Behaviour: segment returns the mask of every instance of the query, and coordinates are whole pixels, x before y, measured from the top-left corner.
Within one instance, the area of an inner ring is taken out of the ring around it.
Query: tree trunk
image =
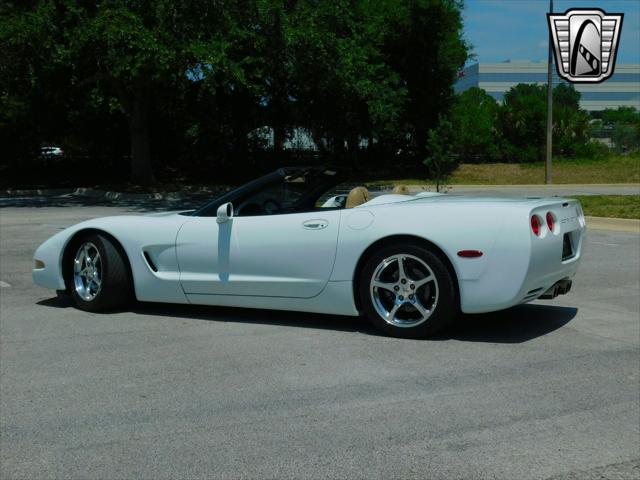
[[[273,130],[274,132],[274,138],[273,136],[274,142],[273,148],[275,154],[282,154],[284,147],[284,143],[286,139],[286,129],[282,125],[278,123],[280,119],[276,120]]]
[[[149,104],[146,98],[142,93],[138,92],[134,97],[130,118],[131,161],[131,174],[130,179],[132,183],[143,185],[149,185],[155,182],[151,164],[149,130]]]

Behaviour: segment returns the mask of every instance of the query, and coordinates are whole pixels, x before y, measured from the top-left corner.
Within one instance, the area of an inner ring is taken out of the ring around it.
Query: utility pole
[[[553,59],[552,50],[553,40],[549,31],[548,71],[547,100],[547,120],[546,143],[545,176],[545,184],[552,184],[552,137],[553,117],[552,113],[553,95],[552,73],[553,67]],[[549,13],[553,13],[553,0],[550,0]]]

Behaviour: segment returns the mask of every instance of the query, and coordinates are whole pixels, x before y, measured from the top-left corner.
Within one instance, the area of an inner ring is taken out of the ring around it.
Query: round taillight
[[[555,223],[555,219],[552,213],[550,212],[549,211],[546,215],[546,220],[549,231],[552,232],[554,231]]]
[[[536,216],[538,215],[533,215],[531,218],[531,227],[533,232],[536,236],[540,236],[542,223],[540,217]]]

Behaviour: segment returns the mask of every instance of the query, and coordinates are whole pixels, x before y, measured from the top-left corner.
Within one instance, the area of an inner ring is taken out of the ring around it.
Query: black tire
[[[127,305],[132,297],[132,285],[127,264],[127,260],[124,255],[114,244],[112,240],[103,235],[93,234],[83,237],[72,245],[69,254],[65,256],[67,260],[67,271],[68,287],[72,298],[76,306],[82,310],[95,312],[119,309]],[[96,246],[101,258],[101,287],[93,299],[88,301],[80,296],[75,286],[73,271],[75,256],[80,247],[88,242]]]
[[[451,325],[459,315],[459,306],[455,283],[449,270],[441,258],[427,248],[412,243],[404,242],[395,245],[383,247],[368,258],[365,262],[360,272],[358,282],[358,294],[363,312],[376,328],[391,336],[405,338],[424,338],[440,332]],[[373,277],[382,261],[394,256],[403,254],[416,257],[424,262],[431,270],[437,281],[438,297],[434,310],[424,323],[420,323],[415,326],[397,326],[387,321],[379,314],[374,305],[370,288]]]

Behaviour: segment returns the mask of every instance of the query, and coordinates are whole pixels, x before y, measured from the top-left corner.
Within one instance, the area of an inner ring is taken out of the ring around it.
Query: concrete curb
[[[444,183],[443,187],[447,189],[461,188],[468,189],[480,189],[484,190],[489,189],[514,189],[521,188],[530,189],[534,188],[551,189],[564,189],[592,187],[612,188],[621,187],[638,189],[640,191],[640,183],[625,183],[603,184],[550,184],[552,185],[541,184],[456,184]],[[435,184],[408,184],[405,186],[412,188],[435,188]],[[386,183],[382,185],[388,185],[392,186],[392,183],[386,184]]]
[[[115,200],[137,201],[160,200],[183,200],[194,194],[207,194],[220,193],[224,190],[220,188],[196,187],[198,188],[185,188],[185,191],[163,192],[133,193],[99,190],[91,188],[81,187],[80,188],[44,189],[33,189],[29,190],[13,189],[8,189],[1,193],[0,196],[11,197],[44,197],[49,196],[72,197],[79,197],[96,199]]]
[[[640,219],[624,219],[601,217],[593,217],[587,216],[586,219],[587,229],[601,230],[618,231],[625,232],[640,233]]]
[[[456,194],[466,194],[524,196],[551,196],[569,197],[585,195],[587,196],[596,195],[623,195],[627,196],[640,195],[640,184],[631,183],[629,184],[574,184],[530,185],[466,185],[448,184],[443,187],[447,193]],[[435,186],[425,185],[406,185],[410,192],[417,192],[427,190],[435,190]]]
[[[70,194],[78,189],[72,188],[42,189],[13,189],[9,188],[1,192],[1,195],[6,197],[27,196],[49,196]]]
[[[495,185],[487,184],[446,184],[450,187],[487,189],[494,188],[532,188],[546,188],[550,189],[559,188],[572,188],[595,187],[627,187],[640,189],[640,183],[613,183],[591,184],[567,184],[555,183],[550,185],[542,184],[517,184],[509,185],[499,184]]]

